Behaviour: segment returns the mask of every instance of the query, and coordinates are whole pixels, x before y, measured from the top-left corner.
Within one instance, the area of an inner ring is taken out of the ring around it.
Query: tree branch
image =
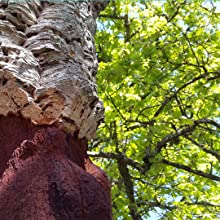
[[[124,16],[120,16],[116,15],[112,14],[114,15],[100,14],[99,16],[101,19],[101,17],[105,18],[114,19],[120,20],[124,20]]]
[[[163,204],[162,204],[158,202],[149,202],[147,205],[150,207],[158,207],[162,209],[166,209],[170,211],[175,209],[178,207],[174,206],[170,206]]]
[[[193,203],[187,202],[183,202],[187,205],[194,205],[207,206],[216,207],[220,207],[220,204],[217,204],[204,201],[202,201]]]
[[[163,163],[179,169],[185,170],[185,171],[196,174],[196,175],[204,177],[212,180],[219,181],[220,181],[220,177],[215,175],[205,173],[199,170],[195,170],[191,168],[188,166],[182,164],[171,162],[165,159],[163,159],[162,162]]]
[[[130,201],[130,204],[128,205],[130,213],[130,216],[131,214],[133,220],[142,220],[141,216],[140,215],[137,210],[136,205],[136,203],[134,195],[134,189],[133,182],[132,182],[128,167],[127,166],[127,165],[123,159],[123,158],[120,160],[118,160],[118,166],[120,174],[122,177],[125,187],[126,193]]]
[[[143,171],[143,169],[141,165],[141,164],[138,163],[131,159],[126,157],[125,155],[112,153],[106,153],[102,152],[96,153],[92,152],[88,152],[88,155],[91,157],[100,158],[113,159],[119,161],[119,160],[123,160],[125,164],[126,164],[132,167],[141,172]]]
[[[156,144],[156,146],[155,150],[153,154],[148,156],[148,157],[152,157],[159,153],[160,153],[161,149],[166,146],[166,144],[177,139],[178,137],[182,136],[186,136],[193,131],[194,131],[199,124],[210,124],[218,128],[220,128],[220,124],[214,121],[214,120],[203,118],[205,119],[200,119],[196,121],[194,121],[193,125],[188,126],[185,128],[174,133],[170,134],[166,136],[160,141]]]
[[[208,77],[208,73],[207,72],[189,81],[183,85],[176,91],[168,97],[166,97],[162,104],[159,108],[154,115],[154,117],[157,117],[162,111],[169,102],[176,97],[179,92],[191,84],[197,81],[206,77],[207,75]]]
[[[117,106],[114,102],[111,96],[107,94],[106,95],[107,97],[111,102],[116,110],[122,118],[125,122],[126,120],[126,119],[120,111]]]
[[[209,149],[208,149],[201,144],[197,142],[188,136],[184,137],[186,138],[192,142],[194,144],[203,150],[203,151],[212,155],[215,157],[216,157],[217,160],[220,161],[220,153],[219,155],[216,151]]]
[[[170,22],[178,15],[179,11],[179,10],[183,4],[184,5],[186,2],[186,0],[183,1],[183,2],[178,5],[177,9],[171,17],[166,20],[169,22]]]
[[[108,142],[112,139],[108,138],[102,138],[104,139],[99,139],[95,140],[91,143],[91,147],[89,147],[90,150],[96,148],[97,147],[102,143]]]

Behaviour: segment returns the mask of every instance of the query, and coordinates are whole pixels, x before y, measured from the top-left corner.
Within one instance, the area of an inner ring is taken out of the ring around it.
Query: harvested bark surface
[[[104,172],[90,161],[86,153],[87,149],[87,142],[85,138],[79,140],[76,134],[71,134],[59,129],[59,126],[35,125],[29,120],[14,116],[0,116],[0,146],[1,150],[0,159],[0,219],[3,220],[45,220],[111,220],[110,186],[107,178]]]

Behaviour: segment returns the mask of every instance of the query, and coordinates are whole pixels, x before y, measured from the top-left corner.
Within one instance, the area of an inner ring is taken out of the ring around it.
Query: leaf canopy
[[[98,81],[99,94],[104,103],[105,109],[105,123],[100,126],[96,139],[90,143],[90,154],[109,176],[112,188],[113,219],[153,219],[181,219],[220,219],[220,172],[219,168],[220,156],[220,146],[219,142],[220,132],[220,40],[219,12],[214,1],[191,0],[139,1],[125,0],[127,1],[111,1],[108,7],[100,15],[96,37],[96,45],[99,62]]]

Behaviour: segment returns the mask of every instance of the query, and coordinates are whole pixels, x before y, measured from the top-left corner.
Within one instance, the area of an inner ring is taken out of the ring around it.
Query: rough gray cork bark
[[[0,115],[8,116],[8,114],[21,115],[22,117],[30,119],[33,123],[41,125],[44,124],[48,125],[55,123],[61,124],[64,128],[72,132],[77,131],[79,138],[86,137],[87,140],[93,138],[98,125],[103,118],[103,106],[97,95],[97,90],[94,76],[96,75],[98,65],[94,46],[95,20],[100,10],[107,4],[106,2],[86,1],[80,2],[56,0],[52,1],[48,1],[30,0],[26,1],[10,0],[0,1]]]

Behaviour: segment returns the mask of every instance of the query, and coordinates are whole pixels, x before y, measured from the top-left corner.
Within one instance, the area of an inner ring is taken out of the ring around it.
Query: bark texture
[[[110,188],[107,177],[104,172],[90,161],[86,154],[87,144],[85,139],[80,140],[75,136],[65,132],[54,126],[37,126],[26,120],[15,116],[0,117],[0,141],[1,151],[0,158],[1,162],[0,167],[0,175],[2,176],[0,182],[0,220],[53,220],[111,220],[111,215]]]
[[[6,116],[10,113],[19,114],[25,118],[29,119],[36,124],[47,124],[60,123],[69,131],[73,132],[78,131],[80,138],[85,137],[88,139],[94,137],[97,127],[103,118],[103,106],[97,96],[97,91],[94,76],[97,71],[97,60],[95,52],[93,36],[95,31],[95,19],[102,4],[97,2],[77,2],[71,1],[67,2],[57,1],[61,3],[45,2],[37,0],[22,1],[12,0],[1,1],[0,16],[0,44],[1,48],[0,53],[0,78],[1,82],[0,99],[0,114]]]
[[[110,186],[105,173],[91,162],[86,153],[88,140],[94,137],[97,127],[103,118],[103,106],[97,95],[97,91],[94,77],[97,71],[97,60],[94,47],[95,19],[100,11],[107,3],[92,1],[77,2],[71,1],[47,1],[31,0],[27,1],[9,0],[1,1],[0,2],[0,178],[0,220],[48,219],[79,220],[111,220]]]

